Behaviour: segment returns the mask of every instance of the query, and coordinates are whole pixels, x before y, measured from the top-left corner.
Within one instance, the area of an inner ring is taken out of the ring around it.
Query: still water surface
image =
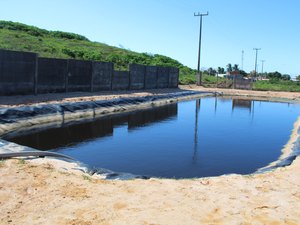
[[[300,107],[293,104],[223,98],[206,97],[199,99],[140,111],[116,116],[112,116],[80,124],[66,125],[62,127],[16,137],[9,140],[20,144],[33,147],[42,150],[51,150],[68,155],[81,161],[92,167],[104,168],[119,172],[128,172],[134,174],[173,178],[185,178],[213,176],[231,173],[247,174],[251,173],[275,160],[280,156],[281,150],[289,139],[294,123],[299,115]]]

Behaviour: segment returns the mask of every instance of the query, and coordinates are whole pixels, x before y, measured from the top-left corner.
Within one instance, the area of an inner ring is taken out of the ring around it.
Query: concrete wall
[[[127,71],[115,71],[113,72],[112,85],[112,90],[129,90],[129,72]]]
[[[35,75],[37,54],[33,53],[0,50],[0,95],[26,94],[30,93],[33,94],[35,90]]]
[[[178,86],[179,71],[177,68],[167,67],[148,66],[133,64],[129,66],[129,71],[114,71],[114,67],[113,63],[67,59],[58,59],[39,57],[34,53],[20,52],[0,50],[0,95],[33,94],[59,92],[82,91],[95,91],[118,90],[134,90],[176,87]]]

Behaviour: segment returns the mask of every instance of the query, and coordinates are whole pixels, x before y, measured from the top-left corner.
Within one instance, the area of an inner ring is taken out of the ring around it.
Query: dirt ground
[[[56,166],[51,160],[42,160],[39,164],[32,161],[15,159],[0,161],[0,224],[154,224],[272,224],[300,224],[300,158],[298,157],[291,166],[280,168],[263,174],[247,175],[229,175],[209,178],[176,180],[162,179],[119,181],[99,180],[80,172],[72,173]],[[137,96],[163,93],[171,90],[161,90],[152,92],[118,93],[106,93],[100,96],[75,93],[67,95],[52,95],[0,98],[0,107],[41,102],[79,101],[101,99],[126,96]],[[194,86],[184,86],[180,89],[189,89],[207,91],[215,91],[244,96],[257,96],[281,98],[300,99],[300,93],[257,92],[215,89],[205,89]],[[297,131],[300,124],[298,119],[290,141],[284,150],[285,155],[291,150],[292,143],[299,137]]]
[[[32,95],[6,96],[0,96],[0,107],[10,107],[21,106],[26,105],[39,104],[69,102],[105,100],[116,98],[133,97],[143,96],[156,95],[167,93],[182,92],[182,91],[191,90],[209,92],[217,92],[231,95],[248,96],[262,97],[271,98],[285,98],[295,100],[300,100],[300,92],[286,92],[258,91],[238,90],[232,89],[210,88],[206,88],[200,87],[193,85],[183,85],[176,89],[164,89],[135,91],[101,92],[95,92],[91,93],[85,92],[58,93],[50,94],[40,94],[36,96]]]

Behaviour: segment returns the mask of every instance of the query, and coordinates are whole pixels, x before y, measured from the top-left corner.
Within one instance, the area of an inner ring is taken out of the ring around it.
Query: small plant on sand
[[[19,159],[18,163],[23,165],[24,164],[26,163],[25,159]]]
[[[92,179],[90,176],[86,175],[82,175],[84,180],[86,180],[91,181]]]

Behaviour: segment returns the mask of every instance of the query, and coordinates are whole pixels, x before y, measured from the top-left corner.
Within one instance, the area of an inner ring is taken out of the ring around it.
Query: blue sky
[[[264,71],[277,71],[295,76],[300,74],[300,28],[300,0],[205,0],[114,0],[53,0],[49,1],[43,0],[1,0],[0,20],[7,20],[24,23],[51,30],[58,30],[72,32],[84,35],[93,41],[101,42],[116,46],[122,46],[133,51],[155,53],[166,55],[176,59],[184,64],[193,68],[197,67],[199,24],[199,18],[193,16],[194,11],[204,13],[209,10],[209,16],[203,18],[202,48],[201,59],[201,67],[225,67],[229,63],[241,65],[242,50],[244,50],[244,69],[248,72],[254,69],[255,54],[254,47],[262,48],[258,53],[258,71],[261,71],[261,60],[266,60],[264,64]]]

